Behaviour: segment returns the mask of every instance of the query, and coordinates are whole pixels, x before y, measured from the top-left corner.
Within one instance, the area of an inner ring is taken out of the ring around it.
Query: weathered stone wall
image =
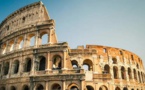
[[[70,49],[67,42],[58,43],[57,38],[55,32],[55,24],[54,20],[50,19],[46,9],[42,2],[37,2],[23,7],[7,17],[0,25],[0,90],[144,90],[145,86],[145,73],[143,64],[141,59],[135,54],[126,50],[118,48],[104,46],[94,45],[87,45],[86,48],[80,46],[76,49]]]

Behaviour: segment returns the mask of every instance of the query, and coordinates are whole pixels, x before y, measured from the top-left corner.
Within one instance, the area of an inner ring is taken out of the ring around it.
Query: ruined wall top
[[[38,25],[43,22],[50,22],[50,18],[46,9],[42,2],[35,2],[35,3],[25,6],[19,9],[13,13],[11,14],[5,19],[1,22],[0,27],[0,40],[6,36],[22,29]]]

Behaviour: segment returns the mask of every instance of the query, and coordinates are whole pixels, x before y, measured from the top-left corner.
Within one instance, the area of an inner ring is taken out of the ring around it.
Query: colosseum
[[[39,1],[23,7],[13,13],[6,18],[0,25],[0,90],[145,90],[145,72],[143,62],[140,57],[133,53],[124,49],[105,46],[97,45],[93,45],[79,46],[75,49],[72,49],[69,47],[67,42],[58,42],[56,33],[55,32],[55,24],[54,20],[50,18],[46,9],[43,3]]]

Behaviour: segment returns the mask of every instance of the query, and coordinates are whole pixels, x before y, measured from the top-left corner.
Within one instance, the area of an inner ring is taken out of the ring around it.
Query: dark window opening
[[[14,63],[14,74],[18,73],[19,69],[19,61],[17,59]]]
[[[45,70],[45,65],[46,61],[45,57],[40,57],[39,70],[40,71]]]
[[[4,67],[4,75],[7,75],[9,71],[9,62],[7,62]]]

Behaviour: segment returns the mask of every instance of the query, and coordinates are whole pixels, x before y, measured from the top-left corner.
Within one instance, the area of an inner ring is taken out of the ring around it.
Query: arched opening
[[[30,90],[28,85],[24,85],[23,88],[23,90]]]
[[[136,65],[137,69],[139,69],[139,65],[138,64]]]
[[[102,73],[106,73],[104,74],[109,73],[110,73],[110,66],[106,64],[104,67],[104,72]]]
[[[19,61],[17,60],[15,60],[13,64],[13,72],[14,74],[18,73],[19,69]]]
[[[9,47],[9,51],[13,51],[14,47],[14,41],[12,41],[9,43],[10,49]]]
[[[0,90],[6,90],[5,87],[1,87]]]
[[[132,79],[132,74],[131,76],[132,73],[130,68],[128,68],[128,73],[129,79]]]
[[[122,79],[126,79],[126,74],[125,69],[122,65],[121,70],[121,75]]]
[[[24,40],[21,40],[19,45],[19,49],[23,48],[24,42]]]
[[[124,87],[123,90],[128,90],[128,88],[126,87]]]
[[[13,86],[12,85],[10,90],[15,90],[17,89]]]
[[[114,66],[113,69],[114,79],[118,79],[118,67]]]
[[[113,64],[117,64],[117,59],[116,58],[112,58]]]
[[[23,48],[24,42],[24,38],[23,37],[19,37],[17,41],[18,45],[18,49],[19,49]]]
[[[105,86],[103,85],[98,89],[101,90],[107,90],[109,89]]]
[[[106,53],[107,51],[107,49],[105,48],[103,48],[103,53]]]
[[[73,86],[69,89],[72,90],[79,90],[78,87],[74,86]]]
[[[118,87],[116,87],[115,90],[122,90]]]
[[[135,89],[130,89],[133,90]]]
[[[52,88],[51,90],[61,90],[61,86],[58,84],[54,84],[53,83]]]
[[[35,44],[35,36],[31,36],[30,39],[30,46],[34,46]]]
[[[61,63],[62,65],[62,60],[60,56],[59,55],[55,55],[57,56],[54,56],[53,61],[53,69],[61,69],[62,67]]]
[[[25,64],[24,68],[24,72],[30,72],[31,70],[32,61],[31,58],[27,58]]]
[[[95,89],[91,86],[90,85],[86,86],[87,90],[93,90]]]
[[[40,58],[39,67],[39,71],[45,70],[46,58],[44,56],[40,56],[42,57],[38,57]]]
[[[7,75],[9,71],[9,62],[6,62],[4,65],[4,75]]]
[[[77,69],[78,67],[78,62],[76,60],[72,60],[74,61],[71,61],[73,68],[73,69]]]
[[[48,42],[48,34],[43,34],[41,37],[41,41],[42,43],[40,44],[47,44]]]
[[[83,69],[87,71],[93,71],[93,64],[91,60],[87,59],[85,61],[84,59],[83,65]]]
[[[44,88],[41,84],[37,86],[36,90],[44,90]]]
[[[137,80],[137,76],[135,68],[133,71],[134,73],[134,79]]]
[[[6,52],[6,45],[5,43],[2,47],[3,49],[2,50],[2,54],[5,54]]]

